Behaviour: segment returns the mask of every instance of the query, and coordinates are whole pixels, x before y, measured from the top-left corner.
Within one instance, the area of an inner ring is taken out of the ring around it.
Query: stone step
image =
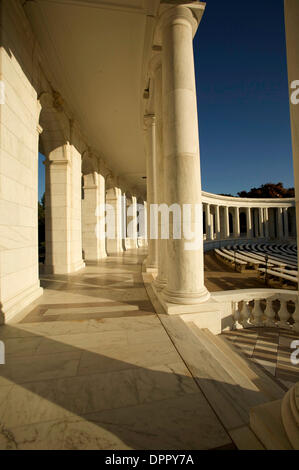
[[[224,351],[224,348],[221,347],[221,340],[215,341],[216,336],[207,329],[202,329],[198,328],[196,324],[190,323],[189,325],[193,332],[198,338],[201,342],[211,354],[215,361],[219,362],[219,367],[223,368],[230,376],[236,384],[238,384],[242,387],[247,390],[251,390],[257,392],[260,390],[237,365],[234,361],[234,353],[228,350]],[[263,397],[264,399],[267,397]]]
[[[229,432],[238,428],[242,428],[249,425],[249,412],[251,408],[270,400],[261,392],[254,383],[241,373],[228,357],[217,348],[206,333],[194,326],[190,328],[190,323],[185,323],[179,316],[173,317],[160,315],[160,318],[169,334],[177,349],[183,359],[191,372],[198,385],[204,394],[220,420]]]
[[[216,346],[227,356],[228,356],[235,366],[237,370],[241,372],[266,396],[269,401],[281,399],[285,395],[285,390],[261,368],[261,367],[245,356],[246,355],[225,338],[217,335],[213,335],[208,329],[204,332]]]

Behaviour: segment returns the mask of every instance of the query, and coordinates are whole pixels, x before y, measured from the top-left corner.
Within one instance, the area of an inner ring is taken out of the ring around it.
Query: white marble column
[[[190,9],[183,6],[176,6],[164,12],[160,19],[160,28],[162,39],[163,106],[163,146],[165,162],[166,202],[169,206],[178,204],[183,214],[183,205],[187,203],[191,211],[191,218],[188,229],[196,236],[188,240],[183,232],[180,239],[174,239],[173,234],[173,222],[170,220],[170,236],[168,242],[168,273],[167,285],[163,292],[163,298],[166,303],[189,304],[196,304],[201,303],[209,298],[209,294],[204,284],[203,234],[202,223],[202,202],[199,149],[196,93],[193,50],[193,37],[199,23]]]
[[[264,213],[263,208],[259,208],[259,233],[260,237],[264,238]]]
[[[62,274],[74,272],[84,267],[84,263],[82,257],[82,235],[81,212],[81,155],[75,150],[73,146],[67,144],[62,147],[55,149],[49,156],[46,162],[46,174],[45,197],[46,215],[45,219],[46,225],[46,248],[45,273]]]
[[[206,230],[207,240],[212,240],[212,230],[211,215],[210,204],[207,204],[205,205],[206,209],[205,211],[206,217],[205,216],[206,221]]]
[[[138,239],[137,222],[138,224],[137,217],[137,199],[134,195],[129,201],[129,203],[127,206],[127,232],[128,244],[128,248],[133,249],[139,248],[138,247]]]
[[[224,206],[224,234],[225,238],[230,238],[230,234],[229,219],[229,208],[228,206]]]
[[[146,260],[146,271],[153,271],[157,270],[158,266],[157,250],[158,246],[158,241],[150,236],[150,232],[151,228],[150,221],[151,205],[157,203],[157,189],[156,172],[157,174],[156,165],[156,119],[155,115],[152,114],[144,116],[145,132],[146,154],[147,180],[147,220],[148,242],[148,256]]]
[[[114,187],[106,191],[106,203],[112,210],[113,221],[111,221],[114,226],[114,232],[110,234],[107,234],[106,245],[106,250],[108,255],[112,255],[117,254],[123,252],[123,239],[122,216],[122,209],[123,205],[122,200],[122,193],[120,188]],[[109,231],[109,219],[106,215],[107,221],[107,228]]]
[[[94,174],[90,174],[83,177],[84,181],[84,185],[83,189],[84,193],[84,197],[82,200],[82,241],[84,256],[85,261],[96,261],[107,256],[105,248],[104,228],[104,211],[105,185],[105,181],[104,177],[94,171]]]
[[[234,236],[235,238],[239,238],[240,236],[240,220],[239,207],[235,207],[234,210]]]
[[[283,238],[283,231],[282,214],[282,208],[277,208],[277,236],[279,240],[282,240]]]
[[[252,238],[252,221],[251,212],[251,208],[247,207],[246,209],[246,213],[247,231],[247,238]]]
[[[154,105],[156,120],[156,170],[157,192],[157,204],[161,204],[165,203],[165,188],[166,184],[165,167],[165,162],[163,152],[163,129],[162,106],[162,53],[157,53],[153,59],[151,65],[151,75],[153,82]],[[167,283],[167,240],[161,237],[164,228],[162,225],[164,222],[160,216],[158,222],[158,247],[157,245],[158,271],[157,276],[154,282],[156,288],[161,289],[165,287]]]
[[[268,208],[264,208],[264,224],[265,238],[269,238],[269,215]]]
[[[216,205],[215,208],[215,225],[216,235],[216,239],[220,239],[221,237],[220,217],[220,209],[218,205]]]
[[[283,210],[284,224],[284,238],[287,239],[289,238],[289,233],[288,216],[288,208],[284,208]]]

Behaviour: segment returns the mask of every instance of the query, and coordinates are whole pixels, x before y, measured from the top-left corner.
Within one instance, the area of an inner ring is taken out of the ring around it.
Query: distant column
[[[277,208],[277,234],[279,240],[283,239],[283,232],[282,215],[282,208],[278,207],[280,208]]]
[[[246,208],[246,212],[247,230],[247,238],[252,238],[252,225],[251,208],[249,207]]]
[[[229,218],[229,210],[228,206],[224,206],[224,224],[225,238],[229,238],[230,236]]]
[[[269,238],[269,215],[268,208],[264,208],[264,220],[265,236],[267,238]]]
[[[206,230],[207,236],[207,240],[211,240],[212,238],[211,236],[212,234],[211,219],[210,204],[206,204],[206,222],[207,232]]]
[[[215,208],[215,222],[216,238],[219,239],[221,238],[221,234],[220,219],[220,209],[218,205],[216,205]]]
[[[239,207],[235,207],[234,210],[234,236],[235,238],[239,238],[240,236],[240,220],[239,211]]]
[[[259,233],[260,237],[264,238],[264,215],[263,208],[259,208]]]

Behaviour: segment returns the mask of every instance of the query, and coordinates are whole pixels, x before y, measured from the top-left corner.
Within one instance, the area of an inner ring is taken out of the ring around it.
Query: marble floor
[[[142,281],[141,268],[144,252],[127,252],[122,256],[108,258],[96,264],[90,264],[82,271],[74,275],[42,276],[43,296],[26,310],[12,323],[0,327],[0,340],[4,341],[6,350],[6,364],[0,366],[0,449],[194,449],[235,448],[230,437],[190,373],[150,303]]]

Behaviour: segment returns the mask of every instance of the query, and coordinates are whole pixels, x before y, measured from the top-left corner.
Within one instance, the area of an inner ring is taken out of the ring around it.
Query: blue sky
[[[283,182],[286,187],[294,187],[292,161],[287,72],[285,42],[283,0],[261,0],[253,4],[237,0],[206,0],[206,10],[194,41],[194,50],[197,86],[201,163],[202,186],[204,190],[217,193],[236,193],[267,182]]]
[[[235,195],[240,191],[269,182],[283,182],[286,187],[294,187],[293,177],[286,56],[284,25],[283,0],[264,0],[251,4],[238,0],[206,0],[206,10],[194,40],[194,50],[198,103],[202,188],[207,191],[217,193],[230,193]],[[44,167],[39,164],[39,198],[44,193]]]

